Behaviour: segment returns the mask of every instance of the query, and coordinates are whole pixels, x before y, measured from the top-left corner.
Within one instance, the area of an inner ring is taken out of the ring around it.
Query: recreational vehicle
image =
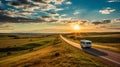
[[[82,48],[91,48],[92,42],[93,41],[87,40],[80,40],[80,44]]]

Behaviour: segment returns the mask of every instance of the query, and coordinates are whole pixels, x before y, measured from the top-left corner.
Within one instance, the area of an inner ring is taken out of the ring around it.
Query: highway
[[[95,56],[99,58],[103,61],[108,63],[115,67],[120,67],[120,54],[118,53],[113,52],[105,50],[99,49],[94,47],[86,49],[82,49],[80,45],[80,44],[73,42],[67,39],[61,35],[60,36],[62,40],[63,40],[70,45],[78,49],[90,54]]]

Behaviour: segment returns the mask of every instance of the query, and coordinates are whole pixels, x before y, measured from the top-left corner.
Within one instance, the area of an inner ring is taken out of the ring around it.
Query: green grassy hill
[[[21,47],[28,48],[25,50],[30,52],[25,52],[24,54],[14,55],[12,56],[14,57],[10,57],[4,58],[0,61],[0,66],[3,67],[112,67],[108,64],[107,64],[100,60],[96,57],[88,54],[69,45],[62,40],[60,39],[58,35],[51,35],[49,36],[43,37],[43,38],[39,40],[41,41],[37,41],[33,43],[30,43],[22,45]],[[21,52],[24,51],[23,49]],[[33,48],[33,50],[30,49]]]

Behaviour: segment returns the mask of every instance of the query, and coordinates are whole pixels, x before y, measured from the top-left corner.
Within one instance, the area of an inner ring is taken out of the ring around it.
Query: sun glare
[[[76,30],[80,30],[80,26],[77,24],[73,26],[73,29]]]

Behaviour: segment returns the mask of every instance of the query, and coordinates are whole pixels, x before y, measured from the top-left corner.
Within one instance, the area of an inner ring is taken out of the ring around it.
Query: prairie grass
[[[51,35],[53,36],[48,36],[44,38],[42,38],[42,40],[34,42],[34,43],[32,42],[24,45],[20,45],[26,47],[27,45],[31,45],[29,46],[33,47],[33,44],[37,43],[34,47],[33,51],[27,53],[25,52],[24,54],[20,54],[16,56],[3,59],[0,62],[0,67],[112,67],[112,66],[103,62],[96,57],[88,54],[69,45],[62,40],[57,36],[55,35]],[[37,46],[40,45],[42,46]],[[22,53],[21,51],[20,53]]]
[[[71,46],[66,43],[59,38],[57,37],[56,36],[54,40],[51,41],[54,43],[50,43],[50,45],[36,51],[26,54],[12,58],[5,60],[4,60],[0,62],[2,64],[3,62],[3,66],[6,66],[6,63],[8,67],[111,67],[110,65],[105,63],[101,61],[97,58],[91,55],[87,54],[86,53]]]
[[[6,45],[7,47],[1,47],[0,50],[0,59],[10,58],[18,55],[23,54],[37,50],[46,46],[47,45],[49,45],[47,44],[51,42],[52,43],[51,39],[52,40],[54,40],[54,37],[53,36],[49,36],[45,35],[47,36],[44,35],[44,37],[34,40],[30,41],[27,41],[25,42],[24,38],[23,41],[17,39],[18,40],[19,43],[20,41],[20,44],[16,43],[18,41],[15,41],[16,39],[14,40],[15,39],[9,41],[13,41],[11,42],[6,42],[9,40],[5,40],[5,41],[1,43],[5,43],[4,44],[0,44],[1,46],[5,44],[7,44]],[[6,43],[11,43],[9,44]],[[0,41],[2,41],[1,39]]]

